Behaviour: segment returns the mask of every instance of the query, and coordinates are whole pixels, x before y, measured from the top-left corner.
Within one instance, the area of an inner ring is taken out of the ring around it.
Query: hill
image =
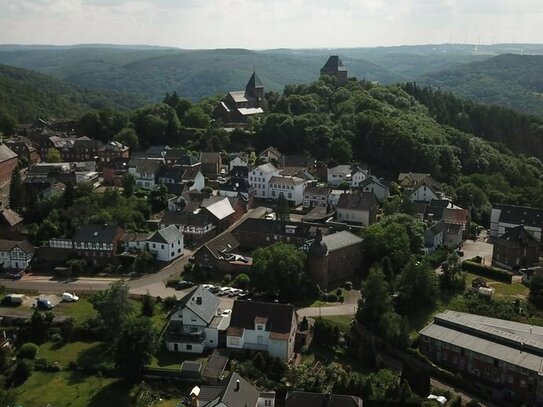
[[[4,65],[0,65],[0,106],[20,121],[33,120],[37,117],[61,118],[76,117],[91,109],[112,108],[122,110],[131,109],[141,105],[141,101],[132,96],[113,92],[102,92],[82,88],[42,74],[19,68]]]
[[[494,104],[511,108],[527,113],[543,117],[543,55],[524,55],[504,54],[483,61],[466,64],[423,76],[419,81],[430,86],[448,90],[458,95],[487,104]]]

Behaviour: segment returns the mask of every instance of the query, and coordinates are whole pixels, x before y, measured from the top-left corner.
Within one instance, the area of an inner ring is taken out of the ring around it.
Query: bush
[[[234,279],[233,283],[234,287],[239,288],[245,290],[247,289],[250,283],[250,277],[246,274],[240,274]]]
[[[512,282],[512,274],[504,270],[480,264],[470,261],[463,261],[462,264],[462,270],[484,277],[490,278],[499,281],[509,284],[513,283]]]
[[[338,344],[340,336],[340,331],[337,325],[331,324],[330,322],[326,321],[321,318],[316,318],[314,326],[314,340],[318,343],[324,346],[334,346]]]
[[[337,302],[338,300],[338,296],[336,294],[332,293],[333,294],[328,294],[326,297],[326,301],[329,302]]]
[[[178,278],[173,278],[166,281],[166,287],[175,288],[181,280]]]
[[[26,359],[22,359],[17,362],[16,367],[11,377],[11,382],[16,386],[18,386],[25,382],[30,376],[32,373],[33,367],[33,363]]]
[[[52,342],[59,343],[63,341],[62,335],[58,333],[56,333],[52,335],[50,339],[51,339]]]
[[[232,282],[232,278],[231,274],[225,274],[223,278],[223,284],[226,285],[230,284]]]
[[[33,360],[36,358],[39,349],[37,345],[31,342],[23,344],[19,350],[18,357],[21,358],[26,359]]]
[[[163,304],[164,309],[168,311],[174,308],[177,302],[177,298],[176,297],[172,295],[173,296],[169,296],[164,299]]]
[[[341,288],[338,288],[335,293],[337,297],[339,297],[343,295],[343,292]]]

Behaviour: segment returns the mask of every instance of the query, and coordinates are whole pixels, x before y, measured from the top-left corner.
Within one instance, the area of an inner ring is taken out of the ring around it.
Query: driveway
[[[483,258],[483,263],[490,266],[492,262],[492,258],[493,246],[487,240],[487,231],[482,231],[475,241],[471,240],[466,240],[463,244],[461,250],[465,253],[461,258],[462,262],[464,260],[470,259],[476,256],[479,256]]]

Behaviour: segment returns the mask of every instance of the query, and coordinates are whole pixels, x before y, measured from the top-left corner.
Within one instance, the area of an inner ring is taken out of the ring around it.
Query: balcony
[[[243,348],[245,349],[256,350],[264,351],[268,351],[268,346],[267,344],[263,344],[253,343],[244,342]]]
[[[189,343],[203,343],[206,338],[205,328],[202,326],[185,325],[180,321],[171,321],[165,333],[166,341],[174,342]]]

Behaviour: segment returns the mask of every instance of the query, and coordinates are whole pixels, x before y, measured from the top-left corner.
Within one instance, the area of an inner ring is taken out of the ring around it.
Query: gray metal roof
[[[350,232],[346,231],[339,232],[323,236],[322,240],[327,245],[328,251],[332,251],[340,249],[346,247],[362,243],[363,239],[356,235]]]
[[[184,297],[180,301],[180,308],[186,307],[208,324],[212,321],[216,314],[220,303],[220,299],[202,286],[199,285],[193,289]]]
[[[168,226],[155,232],[149,240],[150,241],[170,244],[180,240],[182,240],[183,236],[181,232],[177,227],[173,225]]]

